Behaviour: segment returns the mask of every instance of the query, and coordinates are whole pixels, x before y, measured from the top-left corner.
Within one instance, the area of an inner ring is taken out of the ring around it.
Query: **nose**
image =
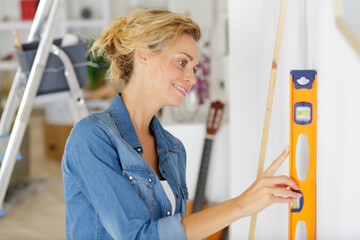
[[[185,81],[192,86],[195,85],[197,80],[195,74],[193,70],[190,71],[189,70],[185,76]]]

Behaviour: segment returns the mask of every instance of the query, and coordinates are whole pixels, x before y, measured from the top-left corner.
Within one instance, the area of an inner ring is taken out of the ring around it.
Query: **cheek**
[[[175,80],[179,78],[181,78],[182,74],[182,73],[181,69],[180,69],[172,64],[171,64],[165,69],[164,70],[164,76],[166,80],[170,81]]]

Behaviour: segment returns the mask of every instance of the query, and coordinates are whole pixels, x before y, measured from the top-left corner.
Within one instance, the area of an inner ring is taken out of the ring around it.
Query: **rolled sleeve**
[[[182,223],[181,213],[179,213],[172,216],[162,218],[158,220],[158,229],[159,239],[162,240],[168,239],[179,240],[186,240],[186,235],[184,227]]]

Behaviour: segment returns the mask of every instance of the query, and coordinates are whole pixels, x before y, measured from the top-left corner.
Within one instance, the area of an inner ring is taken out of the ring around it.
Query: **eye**
[[[187,63],[187,61],[185,60],[181,60],[177,62],[183,67],[185,67],[185,66]]]

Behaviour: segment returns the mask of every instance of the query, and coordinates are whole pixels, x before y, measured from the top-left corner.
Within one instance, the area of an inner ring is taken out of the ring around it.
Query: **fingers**
[[[274,176],[275,173],[288,156],[289,154],[289,147],[287,146],[280,156],[264,171],[263,176]]]
[[[282,188],[290,187],[296,190],[299,190],[299,186],[297,184],[294,179],[291,178],[284,175],[283,176],[267,177],[262,178],[263,185],[267,187],[284,187]]]
[[[268,189],[269,193],[273,194],[276,200],[278,196],[279,197],[278,195],[282,195],[280,197],[285,198],[287,198],[285,197],[294,199],[299,198],[303,195],[302,194],[295,192],[286,188],[272,188]],[[276,194],[277,196],[275,196]]]
[[[295,201],[296,199],[297,198],[292,198],[277,196],[273,196],[272,201],[273,199],[273,203],[291,203]]]
[[[296,190],[300,190],[298,186],[294,180],[286,176],[269,176],[267,177],[260,177],[243,193],[238,198],[242,205],[246,216],[251,215],[258,212],[274,203],[290,203],[297,199],[301,197],[302,195],[287,188],[290,187]]]

